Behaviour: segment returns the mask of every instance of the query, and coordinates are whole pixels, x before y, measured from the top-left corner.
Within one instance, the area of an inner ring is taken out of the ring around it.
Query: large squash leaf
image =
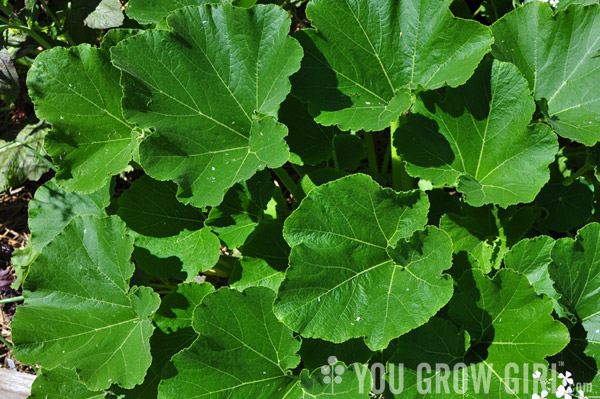
[[[121,103],[122,91],[119,83],[120,72],[111,65],[107,50],[95,48],[86,44],[75,47],[68,48],[58,47],[44,52],[37,57],[28,75],[27,82],[30,95],[35,105],[37,116],[50,122],[54,129],[47,135],[45,144],[46,150],[58,167],[57,180],[60,186],[69,191],[77,191],[81,193],[90,193],[107,184],[110,177],[123,171],[130,161],[137,142],[131,125],[124,120]]]
[[[344,130],[382,130],[408,109],[412,101],[409,90],[420,88],[435,89],[446,85],[457,86],[466,81],[482,58],[490,49],[492,38],[489,29],[474,21],[461,20],[454,17],[448,8],[452,0],[312,0],[305,11],[316,30],[299,31],[295,36],[302,44],[306,53],[301,70],[293,79],[295,94],[310,104],[310,109],[318,122],[324,125],[336,124]]]
[[[150,175],[159,180],[174,180],[180,187],[178,195],[181,201],[198,206],[217,205],[222,201],[225,189],[251,177],[256,171],[267,167],[278,167],[288,160],[289,154],[285,139],[287,128],[275,119],[278,107],[290,91],[288,76],[297,71],[302,53],[299,45],[287,35],[290,23],[286,13],[277,6],[260,5],[250,10],[233,7],[229,5],[181,8],[166,19],[170,30],[151,30],[124,41],[113,48],[113,62],[124,71],[123,82],[125,89],[124,107],[127,120],[144,128],[152,128],[157,131],[140,145],[140,163]]]
[[[106,398],[106,393],[101,391],[91,391],[83,384],[74,370],[65,368],[60,366],[50,370],[42,369],[36,378],[31,388],[31,394],[27,399],[62,399],[66,398],[75,399],[102,399]]]
[[[186,397],[200,397],[208,399],[268,398],[273,399],[317,397],[336,397],[333,393],[333,380],[325,384],[323,374],[318,373],[311,379],[307,371],[302,372],[300,380],[291,376],[291,370],[299,364],[301,358],[296,354],[300,347],[300,342],[294,338],[292,331],[276,319],[272,307],[276,294],[268,288],[254,287],[241,292],[224,288],[205,297],[201,305],[196,308],[193,318],[193,326],[200,336],[191,346],[174,357],[173,362],[176,371],[168,374],[159,387],[159,399],[172,399]],[[358,393],[358,380],[348,372],[348,377],[341,388],[341,397],[351,399],[368,398],[368,392]]]
[[[126,226],[116,217],[81,216],[74,219],[51,243],[47,245],[32,266],[24,287],[25,305],[19,308],[12,323],[13,339],[16,345],[15,356],[24,363],[37,363],[49,369],[59,366],[76,369],[80,378],[93,391],[105,389],[114,384],[130,388],[142,382],[151,361],[149,340],[153,330],[150,317],[160,304],[159,297],[148,287],[129,287],[128,282],[135,268],[129,260],[133,249],[133,238],[126,236]]]
[[[316,337],[339,343],[355,337],[366,337],[366,343],[372,349],[384,349],[392,339],[423,324],[450,300],[453,291],[452,280],[441,273],[451,266],[452,244],[447,234],[432,226],[422,230],[427,220],[428,202],[425,195],[419,192],[397,193],[390,189],[383,189],[369,177],[364,175],[352,175],[314,189],[285,223],[284,236],[292,248],[286,279],[280,288],[274,311],[282,321],[305,337]]]
[[[575,316],[582,324],[587,333],[588,346],[585,352],[590,356],[594,357],[600,368],[600,256],[600,223],[591,223],[578,231],[575,239],[564,238],[557,241],[552,252],[552,262],[549,267],[550,276],[554,282],[554,287],[561,296],[559,302],[567,312]]]
[[[55,180],[50,180],[38,188],[33,199],[28,203],[28,222],[31,235],[26,248],[15,252],[12,259],[18,278],[15,285],[20,285],[27,276],[29,266],[36,258],[45,246],[49,243],[76,217],[85,215],[106,216],[105,208],[109,205],[110,197],[110,183],[95,192],[86,195],[73,192],[66,192],[57,185]]]
[[[465,194],[467,203],[476,206],[492,203],[505,207],[519,203],[532,201],[550,176],[548,166],[554,159],[558,149],[557,139],[548,126],[541,124],[529,126],[535,107],[527,83],[516,67],[508,63],[493,61],[484,63],[464,86],[447,90],[444,100],[436,93],[424,93],[413,109],[420,115],[412,115],[396,136],[398,141],[397,146],[406,160],[408,174],[432,181],[434,185],[457,185],[459,191]],[[430,122],[425,116],[437,123]]]
[[[497,59],[514,63],[527,79],[537,101],[542,103],[548,121],[560,135],[590,146],[600,141],[600,88],[597,83],[597,77],[600,70],[600,7],[576,5],[554,15],[550,7],[542,2],[535,1],[517,9],[495,23],[492,28],[495,39],[493,54]]]
[[[475,398],[529,398],[536,389],[536,382],[532,376],[536,366],[547,365],[545,357],[559,352],[569,341],[568,329],[552,317],[552,301],[546,297],[539,297],[530,286],[527,278],[513,271],[502,270],[491,280],[475,269],[464,273],[458,284],[460,291],[452,300],[450,306],[450,316],[462,329],[458,330],[455,324],[448,320],[434,318],[425,325],[399,339],[397,352],[389,363],[405,363],[405,393],[391,398],[428,398],[434,392],[436,398],[453,398],[466,395]],[[458,381],[458,386],[450,384],[451,388],[445,391],[443,381],[451,372],[442,372],[435,367],[442,364],[454,370],[448,381]],[[419,380],[416,373],[420,363],[429,364],[433,372]],[[418,391],[428,386],[433,390],[427,393]],[[510,364],[519,366],[518,371],[507,368]],[[453,368],[461,364],[464,368],[460,370]],[[442,387],[440,392],[434,391],[437,387]],[[398,382],[398,375],[393,379]],[[538,384],[537,392],[541,391]]]

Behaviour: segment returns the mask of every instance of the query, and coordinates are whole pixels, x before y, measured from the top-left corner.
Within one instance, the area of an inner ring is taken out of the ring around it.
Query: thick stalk
[[[568,186],[575,182],[578,179],[584,175],[588,172],[594,169],[594,165],[586,164],[569,177],[564,180],[562,184],[565,186]]]
[[[10,350],[13,350],[14,348],[14,346],[7,341],[1,334],[0,336],[0,343],[2,343],[7,346]]]
[[[21,30],[26,32],[44,48],[49,49],[53,47],[53,46],[40,35],[35,31],[27,27],[19,25],[9,24],[0,25],[0,31],[8,29],[12,29]]]
[[[21,146],[25,148],[29,151],[33,153],[37,158],[48,166],[51,170],[57,171],[56,167],[45,157],[40,153],[32,147],[25,143],[16,139],[0,147],[0,152],[11,149],[16,147]]]
[[[4,304],[17,302],[25,300],[23,296],[19,296],[17,297],[9,298],[0,300],[0,304]]]
[[[287,189],[297,202],[301,201],[305,195],[301,189],[294,181],[291,177],[283,167],[273,170],[281,182]]]
[[[401,124],[401,118],[399,120],[392,122],[390,126],[390,153],[392,165],[392,187],[397,191],[408,191],[414,189],[414,181],[407,173],[405,167],[404,162],[395,145],[395,134]]]

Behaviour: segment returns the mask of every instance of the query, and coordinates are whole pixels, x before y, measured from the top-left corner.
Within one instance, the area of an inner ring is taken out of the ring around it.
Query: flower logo
[[[345,371],[345,367],[340,364],[336,365],[338,359],[334,356],[330,356],[328,359],[328,365],[321,366],[321,372],[324,376],[323,381],[326,384],[332,384],[332,392],[333,394],[335,384],[341,384],[342,380],[341,376]]]

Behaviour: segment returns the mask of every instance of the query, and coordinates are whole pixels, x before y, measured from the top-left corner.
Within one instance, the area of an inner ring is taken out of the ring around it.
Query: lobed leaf
[[[123,41],[112,49],[113,63],[124,72],[122,82],[125,90],[124,105],[127,120],[144,128],[155,129],[156,133],[144,140],[140,147],[140,161],[147,173],[158,180],[172,180],[180,186],[178,196],[181,201],[200,207],[208,205],[215,206],[222,201],[225,190],[236,183],[247,179],[265,167],[278,167],[288,160],[289,152],[284,140],[288,130],[275,119],[277,108],[291,90],[287,77],[298,69],[302,52],[297,43],[287,35],[290,23],[286,13],[277,6],[257,6],[251,10],[236,8],[228,5],[214,6],[185,7],[170,14],[166,21],[170,30],[150,30]]]
[[[150,318],[159,305],[159,297],[148,287],[129,287],[129,280],[135,268],[129,260],[133,249],[133,238],[126,236],[125,225],[116,217],[81,216],[74,219],[51,243],[47,245],[32,266],[24,286],[25,305],[19,308],[12,324],[13,338],[16,345],[15,354],[23,363],[37,363],[49,369],[60,366],[76,369],[81,379],[90,390],[103,390],[114,384],[129,388],[141,383],[151,362],[149,339],[153,330]]]
[[[493,40],[489,29],[476,22],[455,18],[448,8],[452,0],[342,0],[313,0],[307,5],[306,13],[316,30],[301,30],[294,35],[302,43],[305,53],[300,72],[293,77],[294,93],[310,105],[310,110],[318,123],[325,125],[337,124],[342,130],[382,130],[409,108],[412,102],[410,91],[418,88],[435,89],[446,85],[457,86],[466,81],[482,58],[489,50]]]
[[[516,9],[495,23],[492,27],[495,41],[492,52],[496,59],[513,63],[527,79],[536,100],[542,104],[547,120],[560,135],[566,138],[591,146],[600,141],[600,90],[596,82],[600,66],[600,58],[597,54],[600,50],[600,8],[597,4],[592,6],[573,5],[565,10],[554,14],[549,5],[537,0]]]
[[[497,61],[484,63],[464,86],[447,90],[444,99],[435,93],[422,93],[413,110],[419,115],[410,115],[407,122],[397,133],[397,147],[407,162],[407,171],[410,175],[431,181],[435,185],[455,185],[465,196],[469,205],[478,206],[493,203],[503,207],[524,202],[531,202],[549,178],[548,166],[554,159],[558,149],[556,137],[548,126],[541,124],[529,125],[536,106],[529,93],[527,83],[514,65]]]
[[[312,190],[293,214],[285,221],[284,236],[291,247],[290,265],[275,305],[275,313],[286,324],[305,337],[316,337],[339,343],[351,338],[364,337],[368,346],[373,350],[384,349],[391,340],[424,323],[449,301],[453,291],[452,280],[442,273],[451,266],[452,244],[447,234],[433,227],[424,229],[429,203],[421,192],[397,193],[390,189],[383,189],[368,176],[357,174],[328,183]]]
[[[121,104],[122,90],[119,82],[121,73],[111,65],[107,50],[84,45],[69,48],[57,47],[44,52],[38,56],[28,74],[27,83],[30,95],[35,106],[37,116],[50,122],[54,129],[46,136],[45,149],[59,168],[57,175],[57,182],[64,190],[90,194],[106,184],[112,176],[123,171],[129,163],[138,143],[132,125],[125,121]]]

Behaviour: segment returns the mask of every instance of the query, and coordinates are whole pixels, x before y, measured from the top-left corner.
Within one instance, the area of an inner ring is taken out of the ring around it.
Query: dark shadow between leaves
[[[159,280],[164,281],[171,279],[178,281],[182,281],[186,279],[187,274],[182,271],[182,263],[177,257],[159,258],[151,254],[147,249],[135,247],[132,258],[136,265],[136,269],[130,283],[132,285],[144,285],[151,281]]]
[[[559,372],[570,371],[576,378],[576,382],[583,384],[592,382],[598,374],[599,371],[595,359],[586,355],[585,352],[589,344],[587,340],[587,333],[580,322],[570,329],[571,340],[567,347],[558,354],[548,359],[550,364],[556,364],[560,366]]]
[[[336,74],[324,55],[317,47],[312,38],[313,36],[317,40],[327,42],[327,38],[317,31],[313,30],[303,30],[295,33],[294,36],[300,43],[304,50],[305,55],[302,61],[300,71],[291,77],[292,88],[292,92],[300,98],[310,102],[310,112],[316,117],[323,111],[336,111],[348,108],[352,106],[352,102],[349,97],[338,89],[338,80]],[[316,69],[320,73],[313,73]],[[319,93],[316,97],[314,93]]]
[[[422,167],[437,167],[445,165],[450,165],[454,161],[455,156],[448,141],[439,131],[437,123],[419,114],[410,114],[406,123],[399,128],[394,136],[394,146],[407,162]]]

